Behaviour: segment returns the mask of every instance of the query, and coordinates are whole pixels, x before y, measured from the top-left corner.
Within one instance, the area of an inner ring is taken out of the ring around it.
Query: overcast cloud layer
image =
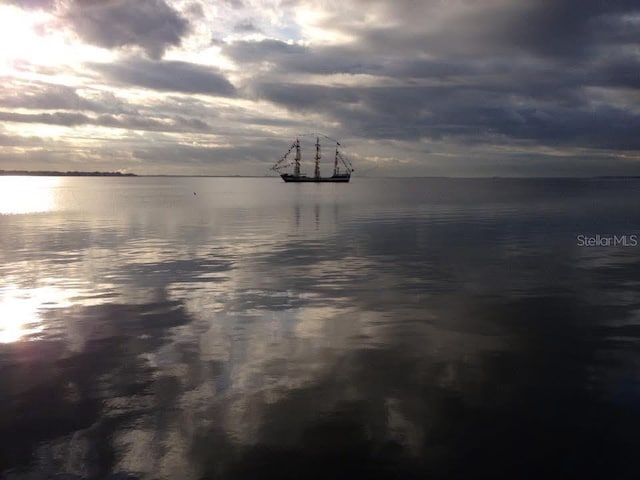
[[[640,5],[637,1],[565,0],[451,0],[349,1],[249,0],[205,1],[173,0],[0,0],[0,41],[13,47],[0,52],[0,169],[127,170],[142,173],[236,174],[263,175],[300,132],[319,131],[341,140],[360,175],[640,175]]]

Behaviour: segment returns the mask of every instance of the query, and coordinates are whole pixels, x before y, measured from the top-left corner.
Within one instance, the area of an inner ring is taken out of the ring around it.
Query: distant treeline
[[[97,172],[99,171],[92,172],[70,171],[65,172],[53,171],[33,171],[11,170],[0,170],[0,175],[9,176],[7,175],[20,176],[125,176],[129,177],[138,176],[132,173],[110,172]]]

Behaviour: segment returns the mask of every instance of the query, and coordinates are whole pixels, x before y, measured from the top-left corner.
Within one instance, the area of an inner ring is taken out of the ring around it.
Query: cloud
[[[321,74],[344,73],[371,73],[384,74],[382,59],[376,58],[375,54],[368,55],[365,61],[358,51],[345,47],[313,47],[293,44],[271,39],[266,39],[259,41],[239,41],[224,45],[222,53],[239,64],[264,64],[271,65],[272,71],[279,71],[291,73],[312,73]]]
[[[184,17],[164,0],[76,0],[69,5],[62,18],[69,23],[81,38],[89,43],[109,49],[136,46],[142,48],[150,58],[160,59],[168,47],[180,45],[182,38],[188,33],[188,22]]]
[[[93,125],[105,127],[132,130],[174,132],[188,132],[209,131],[210,127],[207,123],[199,119],[181,117],[165,118],[153,118],[137,115],[119,115],[105,114],[97,116],[92,116],[75,112],[33,113],[26,114],[14,112],[0,111],[0,120],[9,122],[28,123],[35,123],[71,127],[83,125]]]
[[[248,21],[244,21],[237,23],[233,28],[234,32],[256,33],[261,33],[261,29],[254,25],[252,22]]]
[[[342,134],[357,138],[439,142],[448,149],[486,147],[498,152],[511,147],[515,159],[524,158],[514,153],[524,145],[571,149],[593,149],[601,152],[639,150],[640,144],[634,133],[640,124],[637,68],[640,64],[635,49],[639,42],[640,7],[630,0],[612,3],[596,1],[521,2],[489,1],[482,4],[462,1],[442,2],[436,1],[408,2],[356,1],[345,6],[340,12],[328,10],[314,17],[307,32],[317,28],[350,34],[349,41],[292,43],[273,39],[228,42],[221,52],[242,68],[259,72],[248,80],[247,90],[257,98],[284,106],[291,112],[315,113],[338,125]],[[525,161],[540,162],[539,152]],[[305,2],[290,2],[303,11]],[[608,93],[596,93],[596,88]]]
[[[614,2],[603,2],[599,0],[564,0],[555,2],[545,1],[524,3],[513,9],[515,16],[499,30],[501,34],[498,38],[510,42],[515,46],[537,55],[568,58],[578,58],[590,55],[593,49],[601,45],[611,34],[611,24],[607,25],[606,19],[620,18],[627,14],[638,11],[638,3],[631,0],[618,0]]]
[[[621,17],[629,21],[629,16],[638,13],[638,4],[633,0],[621,0],[613,2],[604,2],[600,0],[540,0],[527,2],[490,0],[484,2],[425,0],[418,2],[411,0],[388,1],[384,0],[354,0],[338,9],[328,9],[313,22],[313,26],[349,34],[355,43],[369,47],[369,51],[405,53],[443,54],[460,56],[503,54],[507,52],[557,58],[572,58],[591,53],[594,48],[620,31],[619,24]],[[625,37],[637,39],[637,30],[627,25]],[[306,2],[298,2],[302,11]]]
[[[234,96],[236,92],[235,87],[218,71],[208,66],[179,61],[152,61],[140,58],[130,58],[123,61],[111,63],[88,65],[92,68],[106,75],[108,79],[125,85],[133,85],[161,91],[173,91],[187,93],[196,93],[219,96]]]
[[[640,141],[635,133],[640,127],[640,116],[626,109],[607,106],[593,106],[586,102],[581,106],[550,104],[531,96],[523,105],[501,92],[492,91],[492,88],[447,86],[345,87],[274,83],[260,84],[256,90],[259,96],[283,105],[292,110],[318,111],[341,123],[345,131],[354,136],[412,140],[427,138],[435,140],[446,138],[459,144],[470,143],[490,143],[525,140],[541,144],[617,150],[640,150]]]
[[[26,83],[8,81],[0,90],[0,102],[4,108],[39,110],[72,110],[102,112],[110,110],[123,110],[125,106],[116,101],[115,97],[103,93],[100,100],[86,98],[78,94],[75,87],[38,82],[30,82]]]
[[[35,10],[50,10],[54,8],[58,0],[4,0],[4,4],[5,3],[11,4],[28,10],[34,9]]]
[[[183,37],[189,32],[189,24],[186,18],[165,0],[28,0],[22,1],[12,0],[8,2],[28,10],[43,10],[53,13],[57,19],[57,28],[69,27],[86,43],[109,49],[116,49],[126,47],[140,47],[150,58],[160,59],[167,48],[180,45]],[[198,14],[197,6],[188,9],[191,14]]]
[[[2,111],[0,114],[0,120],[12,122],[37,123],[67,126],[74,126],[91,123],[91,119],[86,115],[80,113],[60,112],[50,113],[28,114]]]
[[[594,69],[594,75],[588,81],[593,84],[602,86],[619,87],[624,87],[636,90],[640,90],[640,59],[630,55],[612,55],[599,66]]]
[[[73,86],[44,86],[33,80],[12,83],[0,93],[0,103],[16,124],[43,122],[71,127],[86,125],[142,131],[135,151],[158,153],[150,132],[180,132],[189,136],[179,140],[204,145],[243,145],[243,158],[254,159],[275,139],[311,129],[349,140],[350,145],[360,146],[361,171],[384,163],[447,174],[481,173],[471,159],[482,156],[489,175],[508,164],[510,171],[557,171],[553,163],[574,166],[577,172],[599,171],[597,161],[622,162],[620,155],[638,159],[640,144],[635,133],[640,125],[640,85],[639,80],[640,8],[635,1],[564,0],[544,1],[487,0],[483,2],[427,0],[356,0],[341,3],[286,0],[203,2],[165,0],[52,1],[11,2],[30,9],[46,9],[80,41],[123,52],[71,68],[23,68],[18,78],[35,71],[41,76],[61,74],[73,77]],[[135,88],[147,89],[142,96],[132,94]],[[170,48],[170,59],[160,60]]]
[[[264,98],[272,102],[282,104],[292,110],[306,110],[317,109],[325,112],[330,113],[338,109],[341,103],[356,103],[361,95],[358,89],[348,88],[327,87],[316,85],[293,84],[287,83],[264,83],[256,85],[256,92],[259,98]]]

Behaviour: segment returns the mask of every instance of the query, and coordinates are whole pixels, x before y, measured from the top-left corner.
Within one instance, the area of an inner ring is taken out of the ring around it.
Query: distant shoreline
[[[132,173],[110,172],[92,172],[70,171],[65,172],[55,171],[31,171],[9,170],[10,171],[0,170],[0,176],[84,176],[117,177],[134,177],[138,175]]]
[[[0,176],[50,176],[54,177],[58,176],[69,177],[136,177],[143,178],[147,177],[164,178],[268,178],[277,179],[277,176],[265,175],[240,175],[236,174],[226,175],[180,174],[141,174],[114,172],[55,171],[0,170]],[[605,179],[611,180],[640,179],[640,175],[609,175],[587,176],[479,176],[472,177],[458,176],[383,176],[377,177],[362,175],[358,178],[367,179],[386,179],[403,180],[430,179],[463,180],[572,180]]]

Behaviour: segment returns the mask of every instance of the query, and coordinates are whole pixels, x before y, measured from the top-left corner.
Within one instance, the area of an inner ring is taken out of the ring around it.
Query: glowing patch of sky
[[[58,26],[53,15],[40,11],[25,11],[13,6],[0,5],[0,43],[4,47],[0,51],[0,73],[5,75],[15,73],[14,62],[26,62],[43,66],[77,65],[83,61],[110,61],[114,56],[106,50],[82,44],[74,40],[70,34]]]

